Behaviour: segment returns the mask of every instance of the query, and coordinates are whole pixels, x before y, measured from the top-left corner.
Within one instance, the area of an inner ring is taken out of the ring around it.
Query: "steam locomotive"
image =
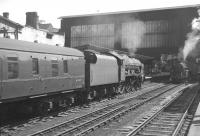
[[[199,80],[200,69],[199,64],[195,62],[194,58],[188,58],[190,59],[184,62],[181,62],[177,60],[176,59],[171,62],[170,65],[171,63],[170,74],[170,80],[174,83],[186,82],[195,81]]]
[[[111,97],[118,93],[123,93],[131,90],[141,83],[141,79],[143,72],[143,65],[140,61],[133,58],[125,57],[119,54],[111,52],[107,54],[103,54],[90,50],[82,52],[76,49],[60,47],[42,44],[28,42],[8,39],[0,38],[0,112],[0,116],[12,109],[16,109],[15,111],[21,111],[20,107],[23,112],[47,112],[52,110],[70,106],[74,104],[81,104],[86,102],[89,100],[100,99],[104,97]]]

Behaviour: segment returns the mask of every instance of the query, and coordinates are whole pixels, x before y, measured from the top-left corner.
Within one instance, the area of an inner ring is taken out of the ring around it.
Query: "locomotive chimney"
[[[9,13],[7,12],[3,12],[3,17],[7,18],[8,20],[9,18]]]
[[[40,28],[38,26],[39,18],[37,14],[37,12],[26,12],[26,26],[30,26],[36,29]]]

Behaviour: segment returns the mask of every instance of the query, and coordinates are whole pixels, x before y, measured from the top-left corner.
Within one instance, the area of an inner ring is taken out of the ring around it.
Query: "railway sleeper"
[[[146,134],[150,134],[159,135],[157,134],[164,135],[164,134],[168,135],[172,133],[171,131],[163,130],[158,130],[160,131],[154,130],[147,130],[145,129],[140,132],[138,133],[144,135],[144,134],[148,135]]]
[[[149,124],[153,125],[162,126],[174,126],[174,124],[172,123],[167,123],[165,124],[161,122],[152,122]]]
[[[180,113],[175,113],[163,112],[165,113],[162,113],[159,115],[172,117],[176,117],[180,116]]]
[[[155,133],[150,134],[152,133],[140,133],[135,136],[161,136],[161,134]],[[162,134],[162,136],[169,136],[169,134]]]
[[[150,125],[152,126],[148,126],[144,129],[147,130],[152,130],[155,131],[164,130],[168,131],[166,130],[170,131],[174,129],[176,127],[168,126],[160,126]]]
[[[155,122],[158,124],[166,123],[169,124],[176,124],[179,120],[165,119],[161,119],[157,118],[153,120],[152,123]]]
[[[181,117],[175,117],[177,118],[173,117],[160,117],[155,119],[157,119],[157,121],[173,121],[173,122],[177,121],[181,119]]]

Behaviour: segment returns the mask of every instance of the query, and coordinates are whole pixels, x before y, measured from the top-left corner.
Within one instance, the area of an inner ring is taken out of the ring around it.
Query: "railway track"
[[[40,116],[34,117],[34,114],[32,117],[30,114],[30,117],[28,117],[25,119],[22,118],[22,119],[18,119],[16,120],[17,117],[15,115],[14,120],[16,121],[12,122],[12,119],[11,119],[6,122],[2,122],[4,123],[0,124],[0,131],[2,127],[4,128],[8,128],[10,125],[10,127],[13,126],[18,126],[19,124],[23,124],[28,121],[37,120],[43,117]],[[152,87],[157,86],[162,84],[152,83],[150,84],[147,82],[146,81],[141,89],[151,88]],[[135,91],[129,91],[128,93],[116,95],[116,98],[122,98],[127,96],[133,93],[135,93]],[[63,111],[57,111],[59,112],[55,111],[57,112],[53,112],[47,115],[44,115],[44,117],[51,116],[56,116],[56,114],[57,114],[61,115],[58,113],[62,113],[61,114],[65,112]],[[94,101],[89,104],[95,105],[101,103],[105,103],[105,101],[110,101],[106,99],[105,99],[101,101]],[[74,109],[72,108],[77,108],[75,107],[71,107],[72,111]],[[21,118],[21,116],[19,117]]]
[[[186,90],[182,95],[181,93],[177,95],[172,99],[160,107],[156,107],[154,111],[153,111],[148,115],[141,120],[143,121],[138,122],[138,124],[134,125],[135,128],[130,132],[126,132],[128,133],[123,135],[126,136],[162,136],[175,136],[182,135],[180,130],[184,127],[189,126],[189,121],[192,117],[192,116],[187,114],[194,100],[196,95],[197,95],[198,89],[194,89],[192,90]],[[184,128],[184,132],[186,132],[186,128]]]
[[[92,112],[77,118],[62,123],[46,129],[37,132],[33,134],[28,135],[31,136],[46,136],[44,135],[52,136],[50,135],[56,136],[71,135],[69,136],[75,135],[77,136],[86,134],[91,131],[92,131],[97,128],[118,117],[123,115],[128,112],[153,99],[170,90],[181,86],[177,85],[166,85],[151,91],[145,94],[137,96],[138,97],[131,97],[126,99],[109,105],[101,109]]]
[[[39,116],[35,117],[30,117],[28,120],[28,118],[24,120],[20,120],[20,119],[13,122],[10,119],[8,123],[8,124],[5,125],[1,124],[2,126],[0,126],[0,130],[2,127],[5,128],[6,128],[14,126],[18,126],[18,125],[26,123],[27,121],[31,121],[31,122],[35,120],[39,120],[39,119],[43,118],[43,117]],[[145,89],[154,87],[158,86],[162,86],[163,84],[152,83],[150,84],[146,82],[145,82],[142,88],[140,89]],[[44,118],[48,118],[48,116],[56,116],[56,114],[61,115],[62,115],[62,113],[66,114],[67,111],[60,111],[58,112],[53,112],[47,115],[44,115],[44,117]],[[123,98],[128,96],[133,93],[135,93],[135,91],[129,91],[128,93],[120,94],[121,95],[116,95],[116,98],[123,99]],[[90,105],[97,105],[95,104],[101,105],[102,102],[102,106],[105,102],[106,101],[110,101],[107,99],[105,99],[101,101],[94,101],[89,104]],[[77,109],[79,107],[77,106],[73,107],[72,107],[70,111],[69,109],[69,113],[71,111],[73,111],[73,109]]]
[[[81,112],[85,109],[87,111],[90,107],[94,107],[94,105],[98,105],[98,107],[104,107],[105,105],[113,103],[112,101],[114,100],[115,103],[115,99],[110,100],[106,99],[105,99],[101,101],[94,101],[89,104],[90,105],[86,107],[82,107],[76,106],[71,108],[71,109],[64,111],[60,111],[56,113],[49,114],[45,116],[41,117],[41,116],[36,117],[27,119],[26,118],[22,120],[19,119],[13,122],[9,121],[10,122],[6,124],[8,125],[2,125],[0,128],[0,132],[2,132],[2,135],[14,135],[12,134],[16,132],[15,131],[27,130],[27,126],[29,130],[32,125],[34,130],[34,126],[41,122],[45,122],[49,120],[52,120],[52,118],[57,118],[64,117],[64,118],[69,115],[74,113]],[[144,89],[144,93],[145,91],[145,90],[154,88],[163,86],[163,84],[153,83],[145,82],[142,87],[141,89]],[[119,100],[130,96],[131,95],[135,93],[135,91],[131,92],[130,92],[123,94],[121,94],[116,96],[116,100],[119,99]],[[138,92],[139,94],[141,93],[139,92]],[[20,134],[19,134],[20,136],[22,135]],[[98,109],[97,107],[96,109]],[[78,116],[80,116],[79,114]],[[85,115],[85,112],[84,113]]]

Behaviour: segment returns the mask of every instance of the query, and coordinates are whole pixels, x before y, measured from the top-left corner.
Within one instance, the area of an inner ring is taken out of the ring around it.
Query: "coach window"
[[[58,62],[59,61],[55,60],[50,61],[52,62],[52,75],[53,77],[58,76],[58,70],[59,72],[58,66]]]
[[[38,58],[32,58],[32,74],[35,75],[39,74],[39,69]]]
[[[8,63],[8,79],[13,79],[18,78],[19,73],[19,69],[18,58],[16,57],[7,57]]]
[[[67,60],[64,60],[63,63],[64,73],[68,73],[68,64]]]

